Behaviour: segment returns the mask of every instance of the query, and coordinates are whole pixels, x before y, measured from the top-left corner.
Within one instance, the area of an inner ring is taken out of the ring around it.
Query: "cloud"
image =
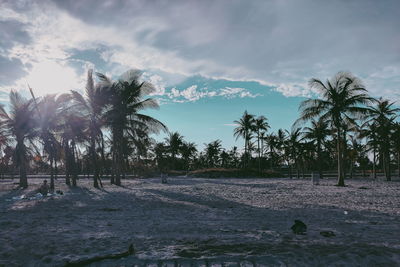
[[[0,49],[7,50],[7,58],[18,58],[24,65],[45,60],[55,60],[63,66],[72,66],[79,72],[90,62],[103,68],[112,75],[116,75],[129,68],[148,70],[164,78],[160,73],[173,77],[200,75],[204,77],[242,81],[254,80],[264,84],[275,86],[277,91],[287,96],[306,96],[313,93],[304,85],[312,76],[324,80],[341,70],[349,70],[376,88],[386,88],[383,92],[370,88],[373,94],[383,93],[390,97],[398,88],[395,82],[396,77],[390,75],[391,69],[400,67],[399,35],[400,21],[397,13],[400,3],[394,0],[380,1],[362,0],[332,2],[307,0],[237,1],[197,1],[193,0],[179,1],[111,1],[34,0],[28,1],[3,1],[0,13],[0,21],[7,21],[1,28],[0,35],[11,37],[1,43]],[[187,100],[202,97],[198,90],[190,90],[181,97]],[[391,77],[381,78],[373,74],[380,70],[382,75]],[[165,93],[159,85],[157,94]],[[248,93],[242,92],[242,97],[251,97]],[[175,85],[168,81],[164,87]],[[96,51],[100,54],[99,58],[91,52]]]
[[[222,97],[220,98],[231,99],[237,97],[243,98],[248,97],[253,98],[262,95],[260,94],[253,94],[244,88],[232,88],[228,87],[217,89],[209,90],[206,86],[198,90],[198,85],[192,85],[183,90],[179,90],[175,87],[171,89],[169,93],[165,94],[174,102],[182,103],[185,102],[194,102],[203,98]],[[218,82],[217,80],[213,82]]]
[[[240,98],[248,97],[255,98],[253,97],[261,96],[261,94],[253,94],[248,91],[244,88],[236,88],[226,87],[222,89],[221,89],[218,95],[227,98],[242,97]]]
[[[14,44],[27,44],[31,41],[31,37],[27,30],[27,24],[26,24],[14,19],[5,19],[0,21],[0,53],[6,53],[8,49],[14,46]]]
[[[7,58],[0,55],[0,86],[4,86],[13,84],[16,80],[22,77],[27,74],[27,73],[24,66],[21,61],[17,58]]]
[[[311,91],[307,89],[306,85],[301,85],[290,83],[286,84],[281,84],[277,86],[274,90],[283,94],[284,96],[289,97],[299,96],[304,97],[310,97],[312,96]]]

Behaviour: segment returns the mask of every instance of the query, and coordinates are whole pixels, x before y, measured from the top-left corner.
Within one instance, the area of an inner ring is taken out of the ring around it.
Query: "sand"
[[[135,255],[120,259],[99,261],[91,266],[130,266],[134,265],[163,266],[239,266],[265,265],[270,266],[302,266],[306,265],[321,266],[331,265],[388,266],[400,266],[400,181],[389,182],[368,180],[347,180],[347,187],[335,187],[335,180],[322,180],[320,185],[314,186],[307,180],[273,179],[207,179],[182,177],[169,179],[167,184],[162,184],[160,178],[123,181],[124,187],[113,186],[106,182],[103,190],[92,189],[90,181],[80,179],[78,188],[67,188],[60,179],[56,183],[56,189],[60,189],[66,194],[38,199],[30,199],[41,180],[30,180],[31,186],[25,190],[11,190],[17,186],[10,181],[0,181],[0,266],[63,266],[68,262],[125,251],[132,242],[135,248]],[[296,218],[307,224],[308,229],[306,235],[295,235],[290,228]],[[332,231],[335,237],[323,237],[320,231]],[[11,199],[23,194],[28,198],[20,200]]]

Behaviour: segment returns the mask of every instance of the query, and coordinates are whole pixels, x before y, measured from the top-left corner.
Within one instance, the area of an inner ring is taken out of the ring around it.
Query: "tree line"
[[[237,147],[227,150],[221,147],[221,140],[216,140],[205,145],[204,151],[197,152],[195,144],[186,142],[179,133],[171,133],[165,141],[157,144],[156,156],[158,164],[172,168],[187,169],[208,168],[212,167],[257,169],[261,172],[266,169],[287,170],[290,178],[303,176],[306,171],[317,171],[322,179],[324,170],[332,170],[336,168],[338,176],[337,186],[345,186],[344,180],[345,176],[352,178],[356,169],[361,170],[364,177],[367,171],[372,171],[372,175],[376,179],[378,169],[382,171],[389,182],[392,178],[392,171],[396,165],[400,175],[400,125],[396,120],[400,109],[395,106],[394,102],[381,98],[377,99],[370,96],[367,90],[359,78],[348,72],[339,72],[332,78],[324,82],[318,79],[310,79],[309,87],[318,92],[318,98],[311,98],[302,102],[299,107],[300,115],[290,130],[280,129],[275,132],[269,132],[270,126],[265,116],[256,116],[245,111],[241,118],[234,121],[236,126],[233,132],[234,137],[241,138],[244,142],[243,150],[239,151]]]
[[[140,112],[149,108],[159,108],[156,100],[147,96],[155,89],[149,82],[141,82],[141,71],[129,71],[123,74],[120,79],[115,81],[103,74],[97,72],[98,83],[94,81],[93,72],[89,69],[84,95],[77,91],[72,91],[66,94],[52,95],[36,98],[31,88],[31,98],[26,98],[16,91],[11,91],[9,97],[9,110],[0,105],[0,145],[3,151],[1,166],[3,171],[9,167],[18,169],[21,187],[28,187],[27,170],[37,169],[51,173],[50,186],[54,190],[54,175],[58,172],[58,168],[62,168],[65,174],[67,184],[76,186],[78,174],[84,172],[93,174],[93,181],[94,187],[103,186],[100,177],[107,173],[111,175],[111,183],[121,186],[121,178],[132,169],[130,160],[134,157],[140,157],[146,154],[146,148],[150,141],[150,134],[168,129],[162,122]]]
[[[121,179],[127,174],[160,173],[175,170],[187,171],[205,168],[232,168],[266,170],[287,170],[289,177],[304,175],[305,171],[317,171],[322,178],[325,170],[337,169],[339,187],[344,185],[344,178],[353,176],[355,169],[365,172],[370,169],[376,179],[378,169],[382,169],[387,179],[391,180],[392,169],[396,163],[400,173],[400,125],[396,120],[400,110],[389,100],[372,98],[359,78],[347,72],[340,72],[325,82],[318,79],[311,79],[308,86],[318,93],[318,97],[305,100],[299,106],[300,117],[289,130],[280,129],[274,133],[270,131],[268,120],[265,116],[256,116],[245,111],[241,118],[235,121],[233,136],[244,141],[243,150],[234,147],[229,150],[222,147],[221,140],[216,140],[206,144],[203,150],[199,151],[195,143],[186,141],[179,132],[167,132],[167,127],[161,122],[141,112],[148,108],[158,108],[157,100],[147,96],[155,89],[150,83],[141,81],[141,73],[137,71],[128,71],[115,81],[103,74],[96,72],[97,80],[95,84],[92,71],[88,71],[84,95],[74,90],[67,94],[52,95],[36,98],[31,89],[31,98],[26,98],[11,90],[9,110],[0,106],[0,147],[3,154],[0,167],[3,173],[18,168],[21,187],[27,187],[27,172],[46,172],[51,174],[50,186],[54,189],[54,177],[60,172],[65,173],[66,183],[76,187],[78,174],[92,174],[94,187],[102,186],[100,176],[109,175],[112,184],[121,185]],[[150,136],[161,131],[169,133],[161,143]]]

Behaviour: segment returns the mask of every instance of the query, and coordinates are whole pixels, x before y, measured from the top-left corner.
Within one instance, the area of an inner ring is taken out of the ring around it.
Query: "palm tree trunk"
[[[340,135],[340,131],[338,128],[337,141],[337,160],[338,181],[337,185],[340,186],[345,186],[344,180],[344,176],[342,170],[342,155],[341,144]]]
[[[247,135],[248,136],[246,132],[245,137],[245,149],[243,161],[243,167],[246,168],[247,166],[247,157],[248,143],[248,139]]]
[[[75,143],[73,140],[71,144],[72,150],[72,182],[72,186],[76,187],[77,185],[77,179],[78,173],[76,161],[76,148]]]
[[[380,160],[380,166],[383,171],[385,177],[387,177],[386,170],[385,160],[385,156],[383,152],[381,151],[380,152],[380,158],[379,156]],[[380,149],[382,150],[382,148]]]
[[[92,163],[93,169],[93,184],[95,188],[99,188],[98,177],[98,170],[97,161],[97,157],[95,149],[95,138],[96,137],[92,136],[91,137],[90,151]]]
[[[54,179],[57,180],[58,171],[57,162],[57,157],[54,157]]]
[[[17,151],[19,159],[19,167],[20,181],[19,183],[20,187],[25,188],[29,187],[28,186],[27,176],[26,167],[26,153],[25,148],[24,141],[21,137],[21,139],[17,140],[17,147],[18,147]]]
[[[258,130],[257,140],[258,144],[258,163],[259,173],[261,173],[261,158],[260,143],[260,134]]]
[[[53,190],[54,190],[55,187],[54,182],[54,160],[53,156],[50,156],[50,189]]]
[[[385,153],[385,162],[386,168],[387,172],[386,170],[386,175],[387,181],[391,181],[391,173],[390,158],[390,154],[388,150]]]
[[[398,173],[398,177],[400,180],[400,150],[397,154],[397,165],[398,171],[397,169]]]
[[[317,156],[318,162],[317,164],[318,166],[320,179],[323,179],[323,166],[321,158],[321,144],[319,140],[317,143]]]
[[[114,161],[115,169],[115,184],[118,186],[122,185],[121,184],[122,164],[124,164],[123,158],[122,155],[123,151],[122,150],[122,145],[121,143],[123,139],[123,133],[117,129],[114,129],[113,139],[113,144],[115,144],[115,163]]]
[[[375,180],[377,178],[376,167],[376,150],[374,146],[373,151],[373,176]]]
[[[66,166],[65,167],[65,177],[66,181],[65,181],[67,185],[70,185],[71,183],[70,175],[71,171],[71,159],[69,143],[67,140],[64,145],[65,147]]]
[[[350,175],[350,179],[353,179],[353,169],[354,163],[352,159],[351,161],[350,165],[351,164],[349,169]]]

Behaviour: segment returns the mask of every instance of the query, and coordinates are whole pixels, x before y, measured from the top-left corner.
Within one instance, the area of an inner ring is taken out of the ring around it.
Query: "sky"
[[[28,83],[37,95],[52,93],[64,93],[70,90],[83,90],[87,71],[93,69],[115,78],[131,68],[143,71],[143,79],[151,82],[157,90],[151,95],[159,100],[161,109],[147,112],[166,124],[170,131],[178,131],[189,141],[204,144],[220,138],[224,147],[229,148],[234,145],[242,146],[242,140],[235,141],[233,136],[234,120],[238,120],[245,110],[254,115],[263,115],[267,117],[272,131],[282,128],[289,129],[298,116],[298,103],[309,97],[318,97],[318,93],[309,88],[307,83],[312,77],[324,80],[333,76],[339,71],[350,71],[362,80],[372,96],[386,98],[397,102],[400,98],[400,0],[336,0],[328,1],[306,0],[201,0],[137,0],[133,1],[113,0],[42,0],[38,1],[18,0],[0,0],[0,102],[7,104],[10,89],[26,92]]]

